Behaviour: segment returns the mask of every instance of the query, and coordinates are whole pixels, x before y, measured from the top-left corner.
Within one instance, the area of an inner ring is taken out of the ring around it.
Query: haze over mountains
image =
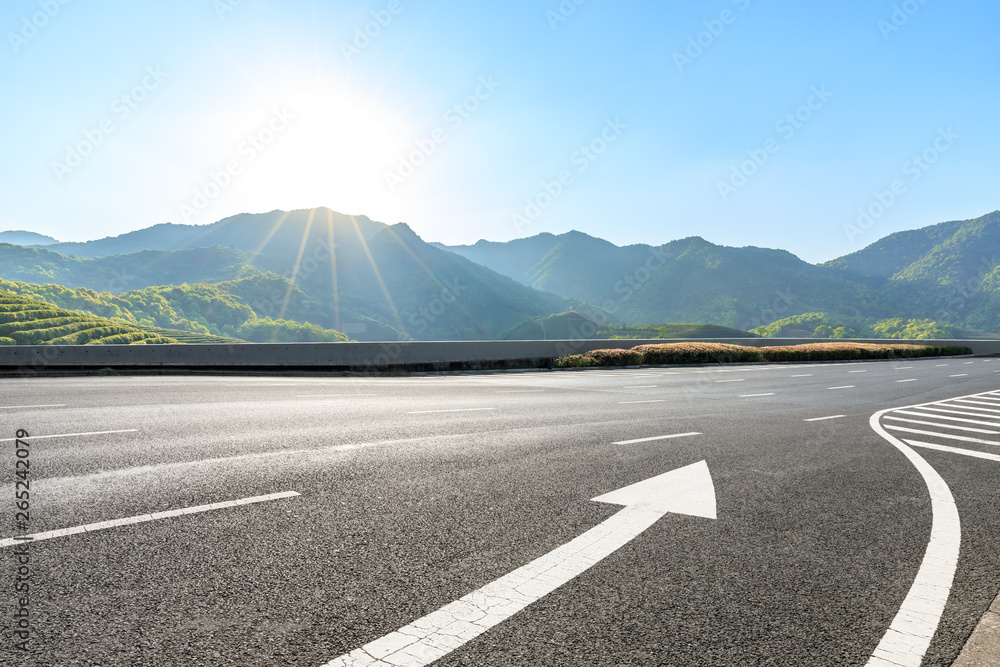
[[[975,331],[1000,332],[1000,211],[967,221],[954,221],[888,236],[857,252],[814,266],[783,250],[718,246],[694,235],[659,246],[637,245],[621,247],[576,231],[558,235],[545,233],[504,243],[482,241],[465,247],[426,243],[405,224],[385,224],[324,209],[237,215],[206,226],[163,224],[119,236],[81,243],[55,243],[42,248],[0,244],[0,278],[35,283],[52,283],[118,294],[151,286],[203,283],[238,285],[225,293],[251,307],[259,316],[292,317],[342,331],[356,339],[442,339],[491,338],[523,321],[573,309],[619,324],[697,322],[748,329],[802,313],[822,312],[857,318],[925,318]]]

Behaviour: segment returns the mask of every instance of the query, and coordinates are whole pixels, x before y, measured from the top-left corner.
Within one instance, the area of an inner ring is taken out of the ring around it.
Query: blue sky
[[[859,249],[894,231],[981,215],[1000,208],[1000,4],[987,0],[844,0],[836,2],[721,0],[698,2],[546,0],[475,3],[458,1],[174,0],[169,3],[61,0],[7,1],[2,4],[0,139],[6,159],[0,165],[0,229],[28,229],[66,240],[101,238],[167,221],[206,224],[235,213],[324,206],[390,223],[405,221],[424,239],[458,244],[578,230],[618,243],[655,243],[697,234],[717,244],[780,247],[816,263]]]

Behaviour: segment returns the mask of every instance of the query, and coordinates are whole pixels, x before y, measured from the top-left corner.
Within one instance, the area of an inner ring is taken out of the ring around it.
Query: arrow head
[[[716,496],[713,482],[705,460],[668,472],[594,498],[593,501],[602,502],[626,506],[640,506],[664,513],[675,513],[716,519]]]

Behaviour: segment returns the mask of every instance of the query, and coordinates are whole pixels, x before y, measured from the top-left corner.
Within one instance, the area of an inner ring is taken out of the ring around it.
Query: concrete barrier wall
[[[319,343],[220,345],[203,344],[185,345],[0,346],[0,370],[7,372],[37,372],[98,369],[107,367],[124,370],[301,370],[362,372],[460,370],[550,366],[556,357],[605,348],[629,348],[640,344],[674,342],[679,340],[600,340],[521,341],[499,341]],[[984,340],[866,340],[855,342],[960,345],[970,347],[975,354],[1000,355],[1000,341]],[[740,338],[736,339],[700,339],[692,342],[718,342],[758,346],[825,342],[819,339],[785,339]]]

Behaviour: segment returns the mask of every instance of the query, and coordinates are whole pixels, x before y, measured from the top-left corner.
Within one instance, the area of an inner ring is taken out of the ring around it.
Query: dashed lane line
[[[868,370],[866,369],[864,370],[851,370],[847,372],[849,373],[861,373],[868,372]]]
[[[957,377],[965,377],[969,374],[954,374],[952,375],[948,376],[953,378]]]
[[[524,390],[501,390],[497,393],[543,393],[546,391],[543,389],[526,389]]]
[[[754,394],[740,395],[740,398],[757,397],[768,396],[772,396],[776,394],[774,392],[770,392],[768,393],[758,393]]]
[[[911,379],[906,379],[898,380],[895,382],[900,383],[917,381],[917,378],[909,378]]]
[[[713,382],[719,383],[738,382],[742,382],[746,380],[744,379],[726,379],[722,380],[716,380]]]
[[[129,433],[138,432],[138,429],[121,429],[123,430],[118,430],[91,432],[87,432],[64,434],[58,434],[31,436],[23,439],[33,440],[53,438],[72,437],[98,435],[103,435],[123,433]],[[0,439],[0,442],[14,442],[16,438],[8,438],[6,439]]]
[[[379,394],[371,393],[361,393],[359,394],[330,394],[308,395],[298,395],[297,398],[337,398],[360,397],[365,397],[376,396]]]
[[[611,444],[620,445],[624,445],[640,443],[661,440],[701,435],[701,432],[688,432],[686,433],[682,433],[648,437],[614,442]]]
[[[443,413],[457,412],[474,411],[488,411],[498,409],[494,407],[481,407],[477,408],[446,409],[444,409],[417,411],[409,411],[405,414],[420,414]]]
[[[828,390],[836,390],[843,389],[853,388],[857,387],[853,385],[848,385],[846,386],[840,386],[828,387]]]
[[[8,410],[21,409],[53,408],[58,407],[65,407],[66,404],[45,404],[43,405],[33,405],[11,406],[0,406],[0,409]]]
[[[796,378],[801,377],[810,377],[814,375],[810,373],[808,374],[799,374],[791,375],[790,377]]]
[[[627,386],[622,388],[626,389],[630,389],[651,388],[655,388],[658,386],[656,385],[639,385],[637,386]]]
[[[804,419],[803,421],[807,422],[811,422],[829,420],[845,417],[847,415],[832,415],[830,416],[819,417]]]
[[[298,496],[299,492],[290,491],[252,497],[233,501],[227,501],[173,510],[159,512],[100,522],[22,536],[17,538],[8,538],[0,540],[0,548],[12,546],[26,541],[33,542],[87,532],[93,532],[122,526],[192,514]]]
[[[618,404],[632,404],[649,403],[653,403],[666,402],[666,399],[655,399],[653,400],[626,401],[619,401]]]

